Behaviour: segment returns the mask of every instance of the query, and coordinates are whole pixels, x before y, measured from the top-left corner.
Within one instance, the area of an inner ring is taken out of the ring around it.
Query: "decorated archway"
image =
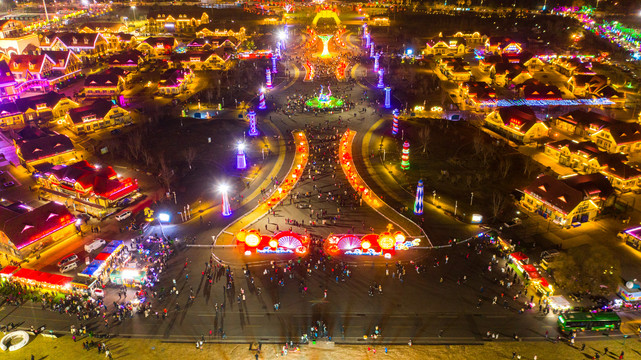
[[[335,10],[329,9],[322,9],[317,13],[312,22],[313,26],[317,26],[317,23],[319,19],[324,18],[330,18],[335,20],[337,26],[341,24],[341,22]]]

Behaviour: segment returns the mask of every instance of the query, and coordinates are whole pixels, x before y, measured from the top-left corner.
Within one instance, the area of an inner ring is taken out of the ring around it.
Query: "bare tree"
[[[196,149],[193,147],[189,147],[183,151],[183,155],[185,159],[188,164],[190,171],[192,168],[192,166],[195,159],[196,159],[197,153]]]
[[[422,152],[426,154],[427,147],[430,137],[430,129],[427,123],[427,121],[422,129],[421,127],[421,129],[419,133],[422,145]]]
[[[478,133],[474,135],[473,140],[473,145],[475,152],[476,155],[480,155],[483,152],[484,148],[484,140],[481,134],[479,133]]]
[[[536,168],[536,165],[534,161],[532,161],[528,156],[525,160],[524,167],[524,174],[527,175],[528,178]]]
[[[504,202],[505,198],[502,194],[497,192],[493,192],[492,197],[492,209],[493,219],[496,220],[502,209],[504,205]]]
[[[141,157],[141,154],[143,146],[143,137],[141,131],[137,131],[128,136],[127,142],[127,147],[132,159],[137,160]]]
[[[159,176],[162,183],[164,185],[168,192],[170,192],[170,186],[172,181],[174,177],[174,171],[170,168],[164,155],[162,152],[159,157],[158,162],[160,167]]]
[[[472,183],[473,179],[471,175],[467,175],[466,178],[466,184],[468,188],[471,188]]]
[[[500,160],[499,165],[499,169],[500,175],[504,178],[506,178],[508,174],[511,167],[512,163],[511,159],[507,157],[502,157]]]

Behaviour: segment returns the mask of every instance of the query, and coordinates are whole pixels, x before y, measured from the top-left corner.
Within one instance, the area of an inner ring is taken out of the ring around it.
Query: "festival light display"
[[[306,137],[303,132],[299,132],[294,135],[296,146],[296,154],[291,168],[287,175],[277,188],[268,199],[261,204],[259,209],[266,212],[270,209],[278,205],[287,195],[293,188],[301,177],[308,161],[309,151],[309,145]]]
[[[245,146],[244,143],[239,143],[237,147],[236,164],[237,169],[242,170],[246,169],[247,165],[246,161],[246,157],[244,151]]]
[[[275,55],[279,60],[281,57],[281,45],[282,47],[280,40],[279,42],[278,40],[276,49],[275,54]]]
[[[272,82],[271,71],[268,67],[268,69],[266,69],[266,85],[267,89],[272,89]]]
[[[232,213],[229,201],[228,191],[229,189],[227,185],[222,185],[218,188],[222,195],[222,201],[221,205],[222,209],[222,215],[226,217],[231,215]]]
[[[378,72],[378,81],[377,88],[382,89],[385,87],[384,84],[383,80],[384,76],[384,69],[380,68]]]
[[[338,81],[345,81],[346,79],[346,72],[347,64],[345,61],[341,61],[337,67],[335,74]]]
[[[364,182],[353,165],[351,147],[356,131],[347,130],[341,138],[339,149],[339,157],[342,169],[347,179],[352,187],[369,206],[375,209],[380,208],[384,203]]]
[[[410,167],[409,157],[410,153],[410,145],[408,141],[405,141],[403,145],[401,160],[401,169],[404,170],[408,170]]]
[[[274,74],[276,74],[278,73],[277,68],[277,63],[278,57],[272,57],[272,68],[271,72]]]
[[[375,45],[372,41],[370,44],[370,58],[373,58],[374,56],[375,50],[374,52],[375,48]]]
[[[259,104],[258,109],[263,110],[267,109],[266,108],[265,89],[263,88],[260,89],[259,98]]]
[[[249,121],[249,130],[248,135],[251,136],[257,136],[260,134],[258,130],[257,131],[256,115],[255,111],[251,110],[246,115]]]
[[[369,33],[367,32],[366,31],[364,38],[365,36],[365,47],[368,48],[370,47],[371,41],[371,37]]]
[[[393,117],[392,132],[393,135],[397,135],[399,130],[399,111],[398,109],[394,109],[392,113]]]
[[[336,98],[332,95],[331,89],[328,85],[328,93],[325,94],[323,86],[321,85],[320,92],[318,96],[311,99],[307,100],[305,104],[310,107],[313,107],[321,109],[333,109],[342,108],[344,105],[344,100]]]
[[[254,254],[294,254],[300,256],[307,255],[310,241],[308,236],[289,231],[281,231],[272,236],[262,235],[258,230],[254,229],[250,230],[243,229],[236,234],[237,246],[239,250],[248,256]]]
[[[388,259],[398,251],[404,251],[421,244],[419,239],[409,241],[402,232],[398,231],[393,233],[387,232],[380,234],[368,234],[364,235],[350,234],[332,234],[324,240],[323,247],[324,251],[328,254],[334,256],[341,254],[355,256],[383,256]]]
[[[315,74],[314,66],[308,61],[304,64],[303,65],[306,71],[306,73],[303,81],[305,82],[309,82],[313,81]]]
[[[387,109],[391,108],[391,88],[389,87],[384,87],[385,95],[384,107]]]
[[[414,214],[419,215],[423,214],[423,207],[424,191],[424,187],[423,180],[422,179],[418,181],[418,183],[416,192],[416,196],[414,206]]]
[[[331,57],[331,53],[329,51],[329,47],[328,47],[330,39],[335,35],[317,35],[317,37],[321,39],[323,45],[323,49],[321,55],[319,56],[323,58],[330,57]]]
[[[579,105],[590,106],[599,106],[612,105],[615,103],[607,98],[591,98],[589,99],[561,99],[545,100],[523,99],[512,100],[508,99],[494,100],[498,107],[520,106],[525,105],[534,107],[561,106],[575,106]]]
[[[374,56],[374,72],[378,72],[379,68],[379,63],[380,53],[376,53]]]

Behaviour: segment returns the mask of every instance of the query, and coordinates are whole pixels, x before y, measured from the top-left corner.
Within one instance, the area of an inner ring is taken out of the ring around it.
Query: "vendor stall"
[[[73,278],[66,276],[37,271],[30,269],[23,268],[15,272],[11,277],[11,281],[16,281],[21,283],[31,289],[36,290],[45,290],[61,292],[71,292],[71,283]]]

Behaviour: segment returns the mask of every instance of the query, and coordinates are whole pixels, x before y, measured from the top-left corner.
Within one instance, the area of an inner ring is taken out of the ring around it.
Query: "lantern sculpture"
[[[422,179],[418,181],[418,183],[416,192],[416,196],[414,206],[414,214],[419,215],[423,214],[423,208],[424,188],[423,181]]]
[[[399,130],[399,113],[398,109],[394,109],[392,113],[393,117],[393,121],[392,132],[393,135],[397,135]]]
[[[374,56],[374,51],[375,45],[372,41],[372,43],[370,43],[370,58],[373,58]]]
[[[229,201],[228,190],[228,186],[224,185],[221,185],[219,189],[222,195],[222,205],[221,203],[222,211],[222,215],[225,216],[229,216],[232,214]]]
[[[242,170],[246,169],[247,164],[246,161],[246,157],[244,151],[244,147],[245,147],[244,143],[239,143],[237,147],[237,159],[236,166],[237,164],[237,169]]]
[[[377,88],[382,89],[385,87],[383,81],[384,70],[381,67],[378,72],[378,81]]]
[[[380,54],[378,53],[377,52],[374,56],[374,72],[378,72],[379,68],[379,64]]]
[[[271,71],[268,67],[268,69],[266,69],[266,85],[267,89],[272,89],[272,82]]]
[[[410,149],[410,145],[408,141],[405,141],[403,145],[401,161],[401,169],[404,170],[408,170],[410,167],[409,157]]]
[[[266,88],[262,88],[260,89],[259,98],[259,104],[258,108],[261,110],[265,110],[266,108],[265,89]]]
[[[259,135],[259,131],[257,130],[256,119],[256,113],[252,110],[251,110],[247,113],[247,117],[249,120],[249,130],[248,135],[251,136],[257,136]]]
[[[272,68],[271,72],[274,74],[276,74],[278,73],[277,68],[277,63],[278,57],[274,56],[273,58],[272,56]]]
[[[391,107],[391,89],[390,87],[386,87],[384,88],[385,94],[385,99],[384,106],[387,110],[388,109]]]

